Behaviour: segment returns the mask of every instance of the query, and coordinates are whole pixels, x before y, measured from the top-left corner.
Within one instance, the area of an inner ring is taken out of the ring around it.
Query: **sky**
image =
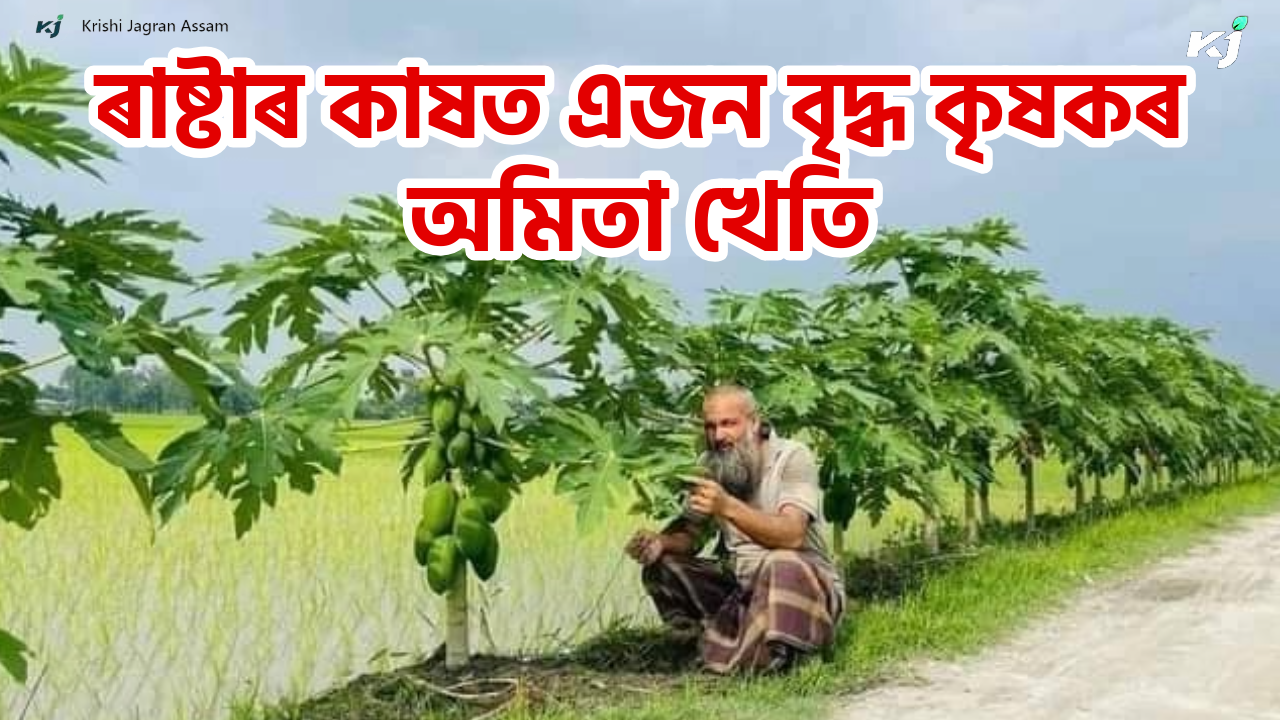
[[[205,240],[180,250],[183,265],[197,272],[281,246],[291,239],[263,222],[270,208],[334,218],[353,195],[394,192],[402,178],[489,177],[496,163],[515,153],[553,158],[563,177],[637,177],[646,170],[665,170],[679,185],[680,202],[672,212],[672,256],[663,262],[623,259],[669,285],[693,309],[701,307],[708,289],[817,288],[843,274],[843,263],[815,252],[806,262],[759,260],[735,248],[722,263],[697,258],[684,236],[684,214],[691,191],[705,179],[754,177],[763,170],[781,170],[803,151],[803,139],[782,124],[783,95],[769,95],[771,139],[765,148],[741,148],[734,135],[716,135],[708,148],[577,148],[560,136],[558,117],[575,75],[591,65],[1015,65],[1190,65],[1196,72],[1195,92],[1187,99],[1189,138],[1184,148],[1165,149],[1138,133],[1107,148],[1089,148],[1068,135],[1060,147],[1042,150],[1007,135],[991,143],[996,166],[982,175],[947,161],[945,138],[924,123],[925,95],[915,95],[914,147],[879,159],[853,155],[848,177],[877,179],[883,188],[879,225],[923,230],[1000,215],[1016,224],[1029,249],[1014,262],[1040,271],[1052,296],[1103,313],[1158,315],[1213,332],[1212,349],[1264,382],[1280,387],[1280,294],[1273,291],[1280,250],[1274,220],[1280,142],[1266,130],[1280,109],[1274,70],[1280,57],[1279,9],[1271,2],[1099,1],[1009,2],[636,2],[302,2],[66,1],[21,3],[0,13],[5,42],[80,70],[91,65],[140,65],[177,47],[211,46],[262,65],[394,65],[407,56],[445,65],[548,65],[555,73],[549,120],[539,137],[524,145],[457,148],[436,140],[413,150],[389,141],[370,149],[352,147],[319,123],[320,95],[308,96],[308,139],[301,148],[280,148],[261,136],[255,145],[201,160],[170,149],[116,149],[122,161],[106,168],[106,184],[79,173],[55,173],[29,156],[16,153],[3,185],[32,203],[56,202],[66,211],[134,207],[181,220]],[[1210,57],[1186,58],[1189,33],[1228,30],[1237,15],[1250,16],[1235,64],[1221,70]],[[84,20],[227,22],[227,33],[85,33]],[[54,338],[28,324],[5,321],[0,330],[31,358],[54,349]],[[36,36],[35,23],[65,15],[58,38]]]

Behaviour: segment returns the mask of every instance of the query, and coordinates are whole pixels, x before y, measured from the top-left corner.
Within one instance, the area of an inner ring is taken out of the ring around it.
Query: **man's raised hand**
[[[689,508],[700,515],[710,517],[721,517],[727,509],[730,497],[719,483],[703,478],[687,478],[687,482],[694,486],[689,498]]]

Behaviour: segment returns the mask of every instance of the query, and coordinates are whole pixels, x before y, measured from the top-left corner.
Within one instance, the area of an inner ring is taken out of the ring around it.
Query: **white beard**
[[[711,450],[707,452],[704,465],[712,476],[729,494],[743,501],[749,500],[756,488],[757,475],[756,463],[759,451],[759,441],[752,437],[735,446],[722,450]]]

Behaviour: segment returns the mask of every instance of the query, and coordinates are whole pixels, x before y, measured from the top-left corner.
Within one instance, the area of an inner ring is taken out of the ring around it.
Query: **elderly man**
[[[640,531],[627,544],[627,553],[643,565],[642,580],[662,619],[673,628],[698,635],[702,665],[713,673],[774,672],[789,668],[805,655],[829,645],[845,607],[842,580],[830,557],[824,537],[817,469],[811,450],[798,442],[774,436],[761,421],[749,390],[735,386],[719,386],[708,392],[704,401],[704,427],[707,449],[701,460],[708,478],[694,479],[686,513],[659,533]],[[718,527],[729,566],[698,556],[704,532]]]

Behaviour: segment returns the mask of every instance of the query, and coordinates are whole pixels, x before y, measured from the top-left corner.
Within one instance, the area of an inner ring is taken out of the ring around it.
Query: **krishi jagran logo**
[[[37,21],[36,30],[37,33],[48,33],[50,38],[54,38],[58,36],[63,15],[60,13],[55,21]]]
[[[1227,54],[1224,58],[1216,45],[1209,48],[1205,55],[1214,58],[1221,58],[1216,66],[1220,69],[1228,67],[1237,59],[1242,32],[1248,22],[1248,16],[1237,16],[1232,23],[1233,32],[1228,36]],[[1195,31],[1190,34],[1187,53],[1187,57],[1192,58],[1198,57],[1200,50],[1210,45],[1226,34],[1225,30],[1212,32],[1208,37],[1203,37],[1201,31]]]

